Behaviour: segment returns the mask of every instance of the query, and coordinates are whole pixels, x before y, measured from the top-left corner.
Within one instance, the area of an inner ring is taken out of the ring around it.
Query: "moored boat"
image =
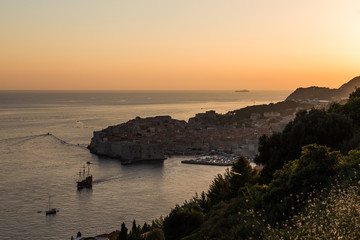
[[[51,215],[56,214],[57,210],[56,208],[51,208],[51,196],[49,196],[49,201],[48,210],[45,211],[46,215]]]
[[[56,208],[51,208],[53,209],[50,209],[46,211],[46,215],[49,215],[56,214],[57,211]]]

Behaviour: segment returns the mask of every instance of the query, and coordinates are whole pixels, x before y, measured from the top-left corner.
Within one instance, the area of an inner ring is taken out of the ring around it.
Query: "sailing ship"
[[[84,188],[92,188],[92,175],[90,175],[90,162],[87,162],[87,167],[88,165],[87,173],[85,170],[85,164],[83,167],[83,171],[80,170],[79,173],[79,180],[77,182],[77,186],[78,190]]]
[[[46,210],[46,215],[51,215],[56,214],[57,210],[56,208],[51,208],[51,196],[49,196],[49,201],[48,210]]]

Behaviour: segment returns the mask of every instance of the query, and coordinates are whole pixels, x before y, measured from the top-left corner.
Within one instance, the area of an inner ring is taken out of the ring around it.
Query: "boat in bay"
[[[57,210],[56,208],[51,208],[51,196],[49,196],[49,199],[48,210],[45,211],[46,215],[52,215],[56,214]]]
[[[85,188],[92,188],[92,181],[93,179],[91,174],[90,173],[90,162],[87,162],[87,173],[85,170],[85,164],[83,167],[83,171],[80,170],[79,173],[79,180],[77,182],[77,186],[78,190]]]

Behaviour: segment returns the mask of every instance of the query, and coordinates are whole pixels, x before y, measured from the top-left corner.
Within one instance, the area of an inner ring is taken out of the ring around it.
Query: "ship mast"
[[[87,175],[88,177],[90,173],[90,164],[88,162],[87,164],[88,168]]]
[[[48,209],[51,209],[51,196],[49,194],[49,202]]]

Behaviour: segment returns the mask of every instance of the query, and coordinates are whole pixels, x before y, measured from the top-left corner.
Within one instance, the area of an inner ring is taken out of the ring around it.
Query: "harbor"
[[[210,165],[219,166],[231,166],[233,162],[235,162],[238,157],[238,155],[234,154],[219,154],[215,155],[207,155],[198,157],[194,159],[186,160],[181,161],[181,163],[188,164]]]

